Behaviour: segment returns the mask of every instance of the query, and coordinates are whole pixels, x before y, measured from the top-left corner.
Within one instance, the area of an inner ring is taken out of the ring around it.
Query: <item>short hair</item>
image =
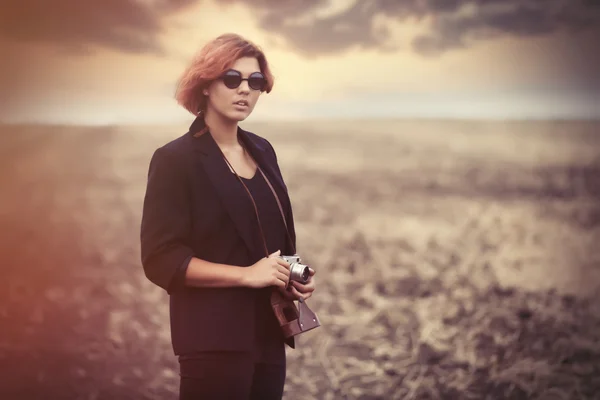
[[[191,63],[184,71],[177,85],[175,96],[176,102],[195,116],[206,109],[206,99],[202,92],[211,82],[218,78],[240,58],[245,57],[255,57],[259,63],[260,69],[267,82],[263,91],[270,92],[274,83],[274,79],[263,51],[257,45],[237,34],[227,33],[221,35],[209,42],[196,54]]]

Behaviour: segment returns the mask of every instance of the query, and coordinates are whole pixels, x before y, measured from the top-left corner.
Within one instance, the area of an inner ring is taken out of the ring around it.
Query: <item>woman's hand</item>
[[[309,277],[307,283],[303,284],[299,282],[295,281],[291,281],[287,288],[280,288],[280,292],[289,300],[297,300],[301,299],[305,300],[311,297],[315,289],[315,282],[314,278],[315,272],[312,268],[309,267]]]
[[[280,253],[280,250],[268,256],[263,258],[251,266],[243,269],[244,273],[243,279],[246,286],[253,288],[261,288],[269,286],[276,286],[284,290],[289,281],[290,271],[290,265],[286,261],[279,257]]]

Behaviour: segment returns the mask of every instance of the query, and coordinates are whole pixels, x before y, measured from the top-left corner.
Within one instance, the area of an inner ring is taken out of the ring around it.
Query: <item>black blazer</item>
[[[240,207],[239,197],[249,198],[247,193],[225,162],[217,145],[209,131],[197,138],[192,135],[204,127],[203,119],[197,118],[186,133],[155,150],[150,162],[141,225],[141,260],[146,277],[170,294],[170,318],[172,345],[176,355],[208,350],[230,350],[251,351],[253,344],[254,332],[256,289],[238,287],[234,288],[195,288],[184,285],[185,271],[192,256],[211,262],[247,267],[265,256],[264,249],[256,245],[256,235],[260,235],[251,201],[246,202],[247,207]],[[273,147],[266,139],[238,127],[238,134],[248,150],[270,180],[281,201],[294,248],[296,239],[291,204]],[[291,254],[292,248],[282,249],[282,254]],[[294,338],[285,342],[293,348]]]

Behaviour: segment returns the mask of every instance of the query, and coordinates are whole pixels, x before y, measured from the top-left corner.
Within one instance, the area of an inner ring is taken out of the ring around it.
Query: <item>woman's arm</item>
[[[181,158],[170,154],[168,149],[162,147],[155,151],[150,162],[146,190],[143,205],[140,236],[141,246],[141,259],[146,277],[152,282],[165,290],[170,294],[184,286],[185,271],[195,252],[187,244],[191,229],[191,209],[187,171]]]
[[[160,147],[154,154],[150,163],[146,193],[144,199],[141,229],[141,252],[143,268],[147,278],[171,294],[188,286],[201,287],[230,287],[241,286],[257,288],[274,285],[285,288],[289,279],[289,264],[274,254],[261,260],[249,267],[234,266],[210,262],[194,257],[194,251],[187,245],[191,232],[191,210],[188,175],[181,157],[169,155],[168,150]]]
[[[289,264],[279,257],[279,252],[271,254],[268,258],[263,258],[251,266],[247,267],[234,266],[210,262],[197,258],[193,257],[190,261],[185,273],[185,285],[197,287],[245,287],[260,288],[273,285],[271,286],[285,287],[289,280]]]
[[[185,285],[199,287],[228,287],[245,286],[244,272],[244,268],[237,266],[215,263],[192,257],[185,272]]]

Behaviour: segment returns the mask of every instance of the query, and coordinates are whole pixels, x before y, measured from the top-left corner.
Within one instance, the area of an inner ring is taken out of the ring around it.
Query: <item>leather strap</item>
[[[257,168],[264,178],[273,194],[278,205],[283,222],[286,229],[286,233],[289,241],[290,246],[292,250],[292,254],[296,252],[294,244],[291,238],[291,236],[289,232],[286,220],[282,207],[281,203],[277,194],[269,180],[264,173],[257,163]]]
[[[286,339],[320,326],[319,319],[303,300],[299,299],[299,306],[297,309],[293,300],[289,300],[282,295],[275,287],[271,292],[270,300],[273,311],[280,325],[283,334]],[[252,195],[246,185],[222,152],[222,156],[232,171],[236,176],[245,189],[254,207],[262,239],[266,257],[270,256],[269,255],[267,244],[256,204]],[[271,183],[256,161],[253,159],[258,171],[259,171],[265,180],[274,196],[278,205],[292,252],[295,254],[296,250],[289,232],[284,212],[279,198]],[[247,154],[252,158],[251,154],[245,149],[244,145],[240,142]]]

